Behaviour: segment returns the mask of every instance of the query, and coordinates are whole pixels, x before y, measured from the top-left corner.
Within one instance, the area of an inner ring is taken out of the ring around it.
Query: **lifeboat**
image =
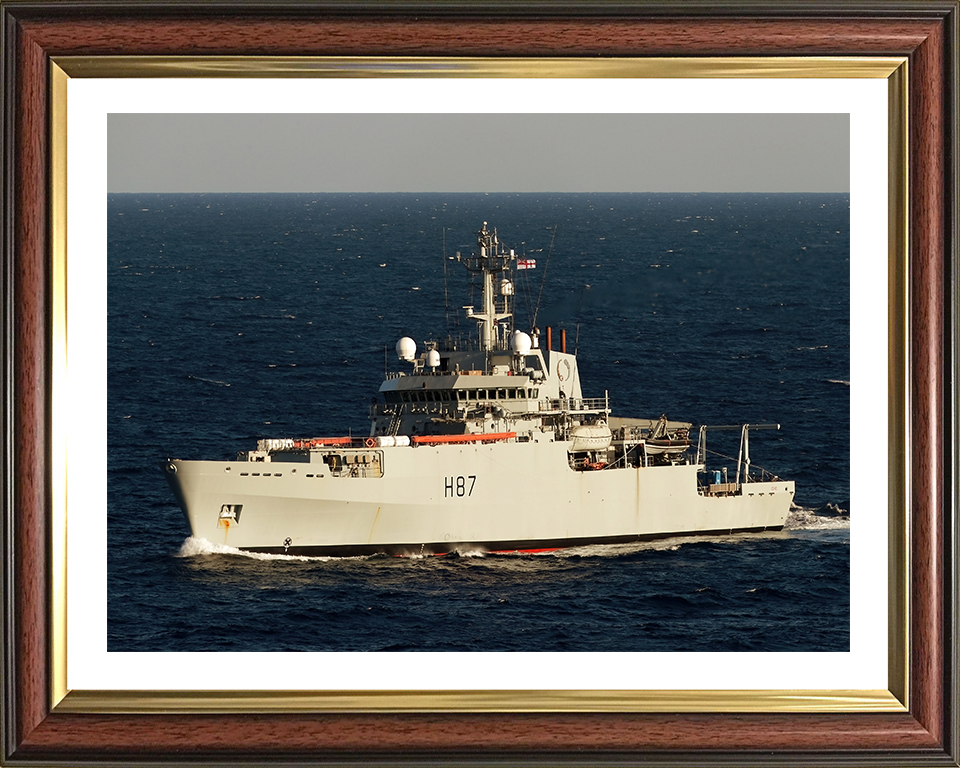
[[[571,438],[572,442],[569,451],[576,452],[604,450],[609,447],[613,435],[608,425],[602,421],[597,423],[580,425],[571,431]]]
[[[351,445],[353,438],[349,437],[316,437],[318,438],[301,439],[289,441],[291,443],[291,447],[302,450],[313,448],[328,446],[347,446]],[[269,442],[278,442],[275,440]]]
[[[411,441],[415,444],[468,443],[487,442],[493,442],[511,439],[516,437],[516,432],[503,432],[499,433],[468,434],[460,435],[412,436]]]
[[[644,444],[645,451],[648,455],[671,454],[675,455],[685,452],[690,446],[690,441],[681,439],[657,438],[646,440]]]

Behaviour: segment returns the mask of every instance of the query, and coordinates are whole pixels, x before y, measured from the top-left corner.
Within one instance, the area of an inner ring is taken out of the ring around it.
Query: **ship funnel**
[[[408,361],[413,361],[416,354],[416,343],[411,337],[404,337],[397,342],[396,349],[398,359]]]

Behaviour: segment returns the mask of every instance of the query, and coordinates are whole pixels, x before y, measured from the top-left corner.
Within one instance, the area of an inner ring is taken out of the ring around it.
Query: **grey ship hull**
[[[740,495],[710,495],[697,487],[697,465],[630,467],[583,472],[569,468],[566,443],[501,443],[488,444],[416,446],[340,450],[338,455],[358,457],[339,473],[332,473],[318,451],[296,456],[296,461],[273,460],[266,463],[205,461],[167,461],[165,472],[196,537],[244,550],[295,555],[439,554],[460,551],[535,551],[590,544],[627,542],[681,536],[782,529],[794,495],[794,482],[779,480],[743,484]]]

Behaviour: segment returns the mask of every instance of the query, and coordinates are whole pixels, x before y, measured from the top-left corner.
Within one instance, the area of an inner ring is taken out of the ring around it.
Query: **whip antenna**
[[[554,228],[554,229],[542,277],[540,289],[538,296],[536,308],[534,312],[532,326],[535,327],[540,306],[548,268],[551,255],[558,226],[558,223]]]
[[[527,321],[530,322],[530,328],[533,329],[533,323],[531,321],[534,316],[531,300],[530,291],[530,282],[526,275],[526,270],[524,270],[524,274],[522,278],[517,274],[517,280],[521,287],[526,315]],[[526,259],[525,242],[520,244],[524,247],[522,256]],[[514,270],[518,272],[521,270]]]
[[[576,334],[575,345],[575,350],[574,354],[576,355],[578,352],[580,329],[582,317],[582,313],[583,295],[584,288],[582,286],[580,294],[580,305],[578,311],[578,317]]]
[[[442,230],[442,252],[443,268],[444,290],[445,318],[447,336],[450,337],[449,309],[447,275],[447,260],[445,246],[445,226]]]

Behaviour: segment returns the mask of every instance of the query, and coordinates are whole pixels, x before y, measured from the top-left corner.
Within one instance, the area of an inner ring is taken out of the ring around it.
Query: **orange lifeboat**
[[[484,442],[493,442],[516,438],[516,432],[502,432],[500,433],[493,433],[462,435],[413,436],[411,439],[414,444],[458,444]]]
[[[339,445],[350,445],[354,439],[350,437],[318,437],[316,438],[304,439],[294,441],[294,447],[301,449],[315,448],[317,447]]]

